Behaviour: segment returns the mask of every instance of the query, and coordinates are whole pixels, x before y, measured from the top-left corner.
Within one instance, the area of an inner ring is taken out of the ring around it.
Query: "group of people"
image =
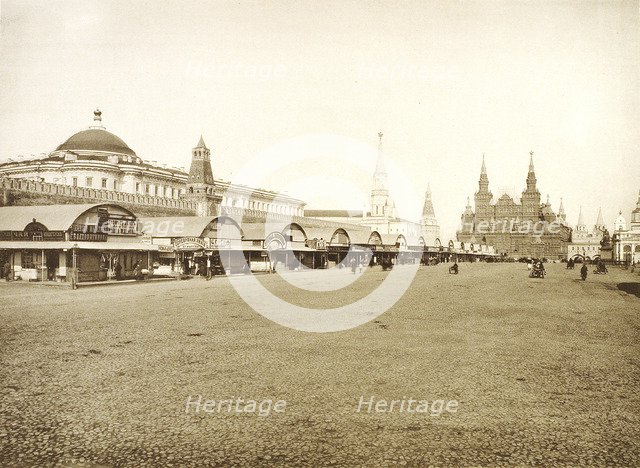
[[[539,259],[534,259],[528,264],[528,268],[530,271],[530,277],[544,278],[546,272],[543,261]]]

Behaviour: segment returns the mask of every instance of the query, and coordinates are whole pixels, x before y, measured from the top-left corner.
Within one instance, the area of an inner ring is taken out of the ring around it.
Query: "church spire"
[[[425,199],[423,207],[423,218],[426,217],[431,218],[435,218],[435,212],[433,207],[432,198],[432,194],[430,184],[428,184],[425,194]]]
[[[536,194],[539,203],[539,194],[536,185],[537,180],[536,179],[534,165],[533,160],[533,156],[534,152],[530,150],[530,159],[528,173],[526,181],[526,192],[530,194]]]
[[[578,228],[582,226],[585,226],[583,218],[582,207],[581,205],[580,208],[578,220],[578,222],[576,226]]]
[[[203,136],[201,135],[199,140],[195,148],[199,148],[208,149],[203,139]]]
[[[485,194],[488,193],[489,187],[489,181],[487,173],[485,161],[485,156],[483,152],[481,170],[479,181],[479,193]]]
[[[603,220],[602,210],[600,206],[599,210],[596,223],[595,226],[595,228],[600,230],[604,230],[605,226],[605,224]]]
[[[379,131],[378,136],[379,140],[377,160],[375,171],[373,175],[373,184],[371,194],[371,216],[395,217],[395,212],[393,203],[389,196],[389,192],[386,186],[387,184],[387,174],[384,165],[382,147],[382,139],[383,133]]]
[[[534,152],[532,151],[529,152],[530,156],[529,171],[530,173],[534,173],[535,172],[534,168],[533,157]]]
[[[385,174],[386,176],[386,171],[384,165],[383,155],[382,150],[382,141],[383,133],[379,131],[378,135],[379,139],[378,151],[376,167],[375,172],[377,174]]]
[[[558,213],[557,218],[561,220],[562,222],[566,222],[566,215],[565,210],[563,204],[563,198],[561,198]]]

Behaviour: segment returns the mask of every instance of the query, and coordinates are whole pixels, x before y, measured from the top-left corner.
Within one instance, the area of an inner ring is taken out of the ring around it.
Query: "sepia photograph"
[[[274,467],[640,467],[640,2],[636,0],[156,0],[0,0],[0,468]]]

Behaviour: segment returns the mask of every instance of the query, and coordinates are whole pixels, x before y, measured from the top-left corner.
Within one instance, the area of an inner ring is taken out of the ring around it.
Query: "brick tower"
[[[211,166],[210,153],[201,135],[199,142],[192,150],[192,159],[188,178],[187,182],[186,197],[191,199],[197,202],[196,213],[197,216],[209,216],[217,214],[222,197],[216,194],[215,185]]]

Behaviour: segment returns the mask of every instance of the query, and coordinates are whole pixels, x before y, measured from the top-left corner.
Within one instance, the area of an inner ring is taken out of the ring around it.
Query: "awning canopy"
[[[29,206],[16,206],[0,207],[0,230],[8,230],[21,231],[34,220],[43,225],[49,230],[60,230],[64,231],[68,230],[75,221],[86,212],[97,207],[106,207],[115,206],[123,210],[129,211],[118,205],[107,203],[96,203],[92,204],[77,204],[55,205]]]
[[[83,250],[120,251],[128,250],[143,251],[158,251],[158,246],[153,244],[135,243],[103,242],[83,242],[55,241],[51,242],[37,241],[0,241],[0,250],[52,250],[71,249],[75,248]]]

